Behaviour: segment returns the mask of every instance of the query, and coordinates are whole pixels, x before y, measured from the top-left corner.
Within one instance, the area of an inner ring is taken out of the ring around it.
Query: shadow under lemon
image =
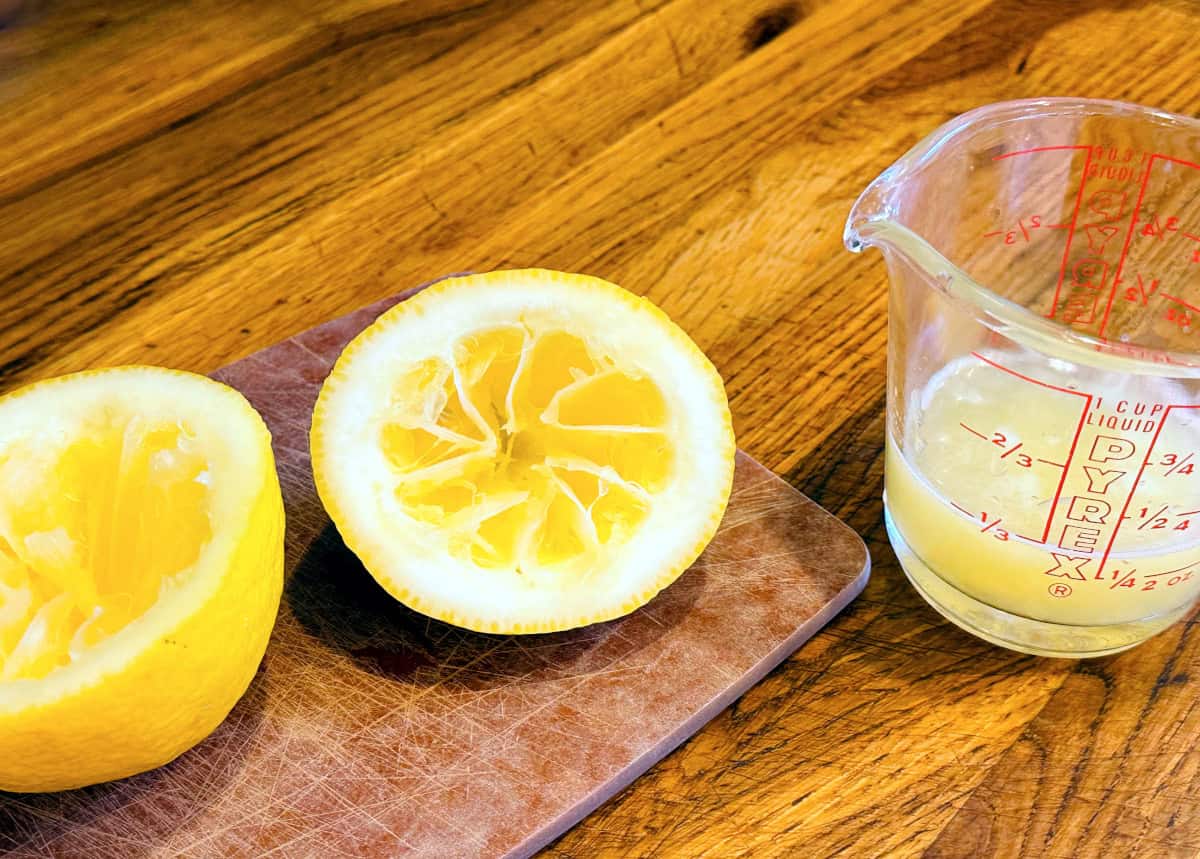
[[[595,672],[622,660],[666,633],[686,615],[705,587],[706,577],[702,565],[695,565],[643,607],[622,618],[567,631],[516,636],[473,632],[426,616],[404,606],[381,587],[344,543],[333,524],[329,522],[312,543],[286,582],[283,597],[303,629],[327,647],[347,654],[358,669],[394,681],[426,686],[435,684],[446,690],[479,690]]]

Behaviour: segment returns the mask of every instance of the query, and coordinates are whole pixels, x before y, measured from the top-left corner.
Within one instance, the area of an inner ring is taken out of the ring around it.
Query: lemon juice
[[[888,530],[908,577],[943,614],[973,632],[1008,647],[1050,655],[1095,655],[1127,648],[1171,623],[1189,609],[1200,589],[1200,479],[1195,447],[1200,436],[1200,409],[1189,405],[1175,382],[1131,376],[1116,389],[1092,390],[1086,370],[1063,362],[1033,363],[999,352],[970,354],[946,365],[910,397],[889,429],[885,493]]]

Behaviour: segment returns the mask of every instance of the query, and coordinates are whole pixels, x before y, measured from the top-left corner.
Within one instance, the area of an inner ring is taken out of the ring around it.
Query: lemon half
[[[164,764],[205,737],[222,721],[250,683],[262,656],[276,615],[282,586],[283,508],[267,428],[241,394],[203,376],[151,367],[125,367],[82,373],[38,383],[0,398],[0,789],[15,791],[62,790],[125,776]]]
[[[385,313],[346,347],[322,388],[314,414],[311,441],[314,474],[321,499],[346,542],[385,589],[412,609],[465,628],[494,633],[531,633],[566,629],[617,617],[642,605],[675,579],[696,559],[717,530],[731,490],[736,448],[722,378],[694,342],[655,305],[599,278],[541,270],[515,270],[452,278],[438,283]]]

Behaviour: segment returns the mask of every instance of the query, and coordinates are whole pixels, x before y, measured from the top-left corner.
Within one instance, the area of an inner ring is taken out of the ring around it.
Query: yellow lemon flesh
[[[261,659],[277,612],[282,584],[283,508],[268,432],[260,417],[238,392],[202,376],[152,367],[124,367],[76,374],[35,384],[0,398],[0,789],[29,792],[67,789],[135,774],[169,761],[211,733],[245,691]]]
[[[318,493],[345,541],[384,588],[409,607],[458,626],[492,633],[530,633],[567,629],[627,614],[668,585],[696,559],[719,526],[731,490],[735,447],[726,395],[718,372],[688,336],[650,302],[598,278],[541,270],[518,269],[442,280],[386,313],[347,346],[321,389],[310,438]]]

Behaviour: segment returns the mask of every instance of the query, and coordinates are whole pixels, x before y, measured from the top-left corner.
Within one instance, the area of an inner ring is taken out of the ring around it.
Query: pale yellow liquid
[[[909,399],[903,452],[889,433],[886,470],[886,499],[891,525],[913,555],[906,567],[923,565],[937,577],[935,603],[958,594],[1018,617],[1053,624],[1096,627],[1174,618],[1200,594],[1200,425],[1200,409],[1164,408],[1166,404],[1186,405],[1185,393],[1172,383],[1131,377],[1123,387],[1095,393],[1090,410],[1085,397],[1044,387],[968,355],[943,369]],[[1021,366],[1018,358],[997,354],[984,356],[1020,374],[1064,388],[1087,390],[1087,379],[1072,376],[1069,366]],[[940,605],[947,614],[956,614],[953,606]]]

